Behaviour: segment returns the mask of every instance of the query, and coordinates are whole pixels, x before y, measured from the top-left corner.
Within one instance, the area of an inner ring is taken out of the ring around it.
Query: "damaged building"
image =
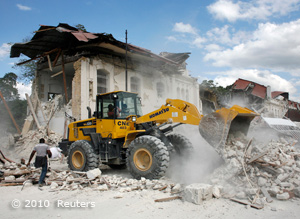
[[[293,121],[300,121],[300,104],[293,101],[289,100],[289,92],[275,91],[271,92],[271,87],[262,85],[255,82],[250,81],[242,79],[237,79],[233,85],[231,90],[230,101],[247,107],[253,109],[261,114],[266,117],[282,118],[285,117],[290,119]]]
[[[63,95],[63,104],[66,105],[71,102],[71,115],[78,120],[88,118],[87,106],[95,110],[95,98],[97,93],[103,93],[121,90],[125,90],[138,93],[142,101],[142,111],[146,113],[158,108],[163,104],[167,98],[182,99],[192,103],[200,109],[199,92],[198,83],[196,78],[190,77],[186,68],[186,61],[189,57],[189,53],[170,53],[164,52],[157,55],[146,49],[116,40],[111,34],[101,33],[91,33],[82,31],[67,24],[61,23],[57,26],[48,26],[42,25],[29,42],[14,44],[11,49],[11,57],[18,57],[22,54],[30,58],[28,61],[37,60],[37,66],[36,75],[32,87],[32,95],[44,103],[59,95]],[[63,130],[57,130],[57,127],[63,127],[64,119],[61,119],[61,125],[57,125],[51,129],[59,133]]]

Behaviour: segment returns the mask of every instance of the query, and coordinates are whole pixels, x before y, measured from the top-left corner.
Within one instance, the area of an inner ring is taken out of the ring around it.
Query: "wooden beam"
[[[174,196],[172,197],[164,198],[160,199],[156,199],[155,202],[162,202],[174,200],[183,198],[179,196]]]
[[[52,78],[57,76],[63,73],[63,71],[60,71],[56,73],[50,76],[52,77]]]
[[[36,97],[38,105],[42,113],[44,120],[45,121],[46,121],[46,117],[43,109],[40,101],[38,97],[37,91],[34,89],[34,93]]]
[[[57,49],[54,49],[44,53],[43,54],[38,56],[34,58],[32,58],[23,62],[15,64],[17,65],[21,65],[26,63],[37,59],[48,55],[54,52],[59,51],[60,48],[55,48]]]
[[[52,69],[51,60],[49,55],[47,55],[48,64],[50,71],[54,71]]]
[[[66,77],[66,76],[64,64],[64,55],[63,50],[61,56],[62,54],[62,67],[63,75],[64,87],[65,95],[66,103],[70,102],[68,100],[67,88]]]
[[[38,128],[39,129],[41,129],[41,127],[37,118],[36,114],[32,105],[32,103],[28,94],[26,92],[25,94],[28,104],[29,107],[33,117],[35,121]]]
[[[18,125],[17,124],[8,106],[0,90],[0,96],[4,104],[4,105],[6,108],[13,122],[13,123],[15,126],[19,134],[21,134],[21,132]]]
[[[60,48],[54,61],[52,65],[52,67],[55,67],[59,57],[61,55],[62,49]]]
[[[246,205],[249,205],[254,208],[258,209],[262,209],[263,207],[263,206],[255,204],[252,204],[246,201],[238,200],[240,199],[230,198],[230,200],[231,200],[238,203]]]

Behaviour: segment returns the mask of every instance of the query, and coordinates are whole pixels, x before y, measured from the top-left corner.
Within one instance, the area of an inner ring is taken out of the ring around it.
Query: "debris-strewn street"
[[[225,162],[213,171],[191,183],[183,182],[176,177],[172,178],[172,174],[157,180],[151,180],[143,178],[139,180],[133,179],[126,169],[120,170],[114,170],[105,165],[100,165],[100,169],[96,169],[86,172],[73,171],[69,170],[65,158],[63,162],[56,159],[50,160],[50,167],[43,187],[38,187],[37,183],[40,173],[40,169],[36,169],[32,166],[28,167],[18,161],[21,157],[27,159],[25,154],[12,160],[2,158],[5,163],[0,165],[3,174],[0,186],[1,194],[1,202],[6,204],[1,206],[1,214],[6,212],[10,218],[20,217],[27,214],[34,215],[44,218],[72,216],[76,217],[103,214],[105,218],[137,218],[141,217],[200,218],[248,218],[252,217],[261,218],[269,217],[274,218],[284,217],[289,218],[296,218],[299,213],[299,172],[300,166],[298,146],[294,146],[294,142],[289,142],[283,138],[277,141],[272,141],[266,144],[262,144],[253,139],[249,139],[242,134],[232,135],[225,146],[223,153]],[[16,148],[19,152],[26,151],[28,157],[30,149],[25,150],[24,146],[29,144],[28,139],[22,138]],[[201,167],[207,167],[199,162],[199,167],[188,170],[195,175],[200,172]],[[21,209],[15,209],[11,206],[15,199],[20,201]],[[39,209],[33,209],[36,201],[40,205]],[[36,132],[33,136],[39,137],[43,132]],[[206,151],[208,157],[212,152]],[[40,215],[41,210],[46,213]],[[191,139],[197,139],[194,135]],[[23,146],[19,144],[23,141]]]

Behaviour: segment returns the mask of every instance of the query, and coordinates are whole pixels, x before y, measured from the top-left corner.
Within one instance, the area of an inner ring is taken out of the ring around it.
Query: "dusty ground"
[[[4,187],[0,187],[0,218],[23,218],[27,217],[36,218],[93,218],[97,217],[106,218],[223,218],[295,218],[299,218],[300,212],[300,199],[293,199],[286,201],[281,201],[275,200],[271,203],[267,204],[263,209],[259,210],[242,205],[231,201],[227,199],[213,199],[204,202],[200,205],[196,205],[191,203],[180,200],[176,200],[165,202],[155,202],[154,200],[162,198],[169,197],[169,195],[160,191],[149,190],[135,191],[124,193],[122,198],[115,198],[120,194],[118,190],[100,192],[88,187],[82,190],[50,192],[50,186],[45,186],[40,189],[35,185],[31,186],[25,186],[22,191],[22,186]],[[114,170],[104,170],[103,175],[116,175],[131,178],[127,170],[118,171]],[[52,161],[51,167],[65,169],[67,168],[66,164],[61,164],[57,161]],[[20,203],[20,207],[12,207],[12,205],[18,206]]]
[[[155,202],[154,200],[167,197],[171,195],[158,190],[146,189],[142,191],[134,191],[122,193],[122,198],[115,198],[120,194],[118,190],[101,191],[96,191],[90,187],[85,188],[82,190],[78,189],[73,191],[58,191],[52,192],[49,186],[45,186],[40,189],[35,185],[31,186],[25,186],[22,191],[22,186],[0,187],[0,218],[49,218],[131,218],[220,218],[224,219],[229,218],[260,218],[264,219],[269,218],[299,218],[300,212],[300,199],[295,198],[287,201],[280,201],[274,199],[272,203],[267,203],[263,209],[259,210],[234,202],[228,199],[213,199],[204,202],[200,205],[196,205],[191,203],[180,200],[176,200],[165,202]],[[198,152],[199,162],[188,165],[184,176],[174,174],[172,180],[175,183],[182,183],[184,179],[193,182],[200,182],[217,166],[219,157],[210,147],[200,142],[197,134],[189,133],[189,137],[195,146],[202,144]],[[102,175],[107,176],[115,175],[129,178],[131,177],[127,170],[115,170],[107,169],[102,171]],[[20,157],[12,149],[0,148],[9,158],[18,160]],[[51,161],[51,168],[63,170],[67,170],[66,163],[60,164],[59,161]],[[29,154],[25,158],[27,161]]]

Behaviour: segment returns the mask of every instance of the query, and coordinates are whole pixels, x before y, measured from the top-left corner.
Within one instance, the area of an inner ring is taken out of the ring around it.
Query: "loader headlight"
[[[137,117],[135,116],[133,116],[132,119],[133,122],[136,122]]]

